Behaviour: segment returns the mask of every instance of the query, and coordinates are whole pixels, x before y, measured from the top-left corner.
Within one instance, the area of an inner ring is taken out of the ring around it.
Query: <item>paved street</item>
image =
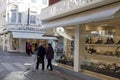
[[[12,53],[4,52],[0,51],[0,80],[1,80],[7,75],[12,72],[19,71],[23,71],[27,68],[24,66],[24,63],[29,63],[31,60],[30,56],[26,56],[28,55],[24,53]]]
[[[14,53],[2,52],[1,50],[0,55],[0,80],[49,80],[47,79],[52,80],[81,80],[79,79],[78,79],[72,76],[68,75],[56,70],[51,71],[47,70],[43,71],[39,70],[35,72],[29,71],[31,70],[27,71],[26,72],[26,67],[23,65],[26,63],[31,63],[31,56],[26,55],[28,54],[22,53]]]

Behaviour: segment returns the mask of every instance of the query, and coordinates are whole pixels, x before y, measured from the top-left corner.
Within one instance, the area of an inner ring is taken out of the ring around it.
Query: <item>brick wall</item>
[[[62,1],[60,0],[49,0],[49,5],[51,5],[59,1]]]

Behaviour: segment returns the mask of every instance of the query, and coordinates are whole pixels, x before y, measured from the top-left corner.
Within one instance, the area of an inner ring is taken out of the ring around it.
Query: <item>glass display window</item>
[[[84,65],[83,63],[81,68],[87,70],[95,72],[106,75],[118,78],[120,78],[119,76],[120,72],[120,52],[119,54],[120,50],[119,48],[120,46],[120,22],[119,24],[120,19],[112,19],[114,20],[109,20],[93,23],[86,24],[86,32],[85,49],[85,53],[83,54],[87,55],[84,57],[88,59],[86,60],[84,60]],[[115,75],[112,75],[113,74]]]
[[[57,49],[63,49],[59,51],[63,51],[63,54],[62,54],[60,59],[58,61],[59,63],[64,64],[69,66],[73,66],[74,62],[73,64],[74,58],[74,34],[75,36],[74,31],[74,27],[72,26],[68,26],[70,27],[64,27],[66,28],[61,27],[56,29],[57,33],[61,38],[58,40],[58,45],[56,46],[60,48]]]

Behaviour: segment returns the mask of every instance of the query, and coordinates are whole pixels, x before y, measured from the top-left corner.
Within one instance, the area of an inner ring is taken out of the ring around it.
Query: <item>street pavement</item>
[[[50,71],[46,69],[44,71],[40,70],[38,70],[34,72],[29,69],[26,69],[26,66],[23,64],[27,63],[31,63],[31,56],[29,56],[25,53],[16,53],[4,52],[0,51],[0,80],[82,80],[80,79],[75,77],[64,73],[56,70]],[[58,56],[57,56],[56,59],[60,57]],[[46,60],[45,61],[46,63]],[[41,65],[40,66],[41,68]]]
[[[12,72],[19,71],[23,71],[27,68],[24,66],[24,63],[30,63],[31,59],[29,55],[28,57],[27,54],[23,53],[12,53],[4,52],[0,51],[0,80],[4,80],[2,79],[11,73]]]

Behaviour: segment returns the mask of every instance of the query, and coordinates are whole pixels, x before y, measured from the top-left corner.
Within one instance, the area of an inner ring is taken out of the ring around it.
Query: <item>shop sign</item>
[[[27,26],[25,27],[19,27],[18,30],[28,30],[37,31],[41,31],[41,29],[36,27],[31,27]]]
[[[25,31],[35,31],[33,32],[38,31],[45,31],[43,32],[47,31],[45,29],[41,29],[41,27],[37,26],[28,26],[16,25],[9,25],[8,28],[8,30],[12,31],[13,30],[17,30],[22,31],[20,30]]]
[[[51,12],[50,10],[51,14],[54,14],[66,11],[67,10],[71,10],[77,7],[80,7],[85,6],[93,2],[98,1],[102,1],[100,0],[68,0],[64,1],[64,3],[57,5],[52,8],[51,7]]]
[[[92,3],[96,3],[101,1],[103,0],[64,0],[62,1],[61,1],[47,8],[43,9],[43,11],[42,18],[46,18],[60,14],[62,14],[76,9],[81,8],[85,6],[87,6]]]

